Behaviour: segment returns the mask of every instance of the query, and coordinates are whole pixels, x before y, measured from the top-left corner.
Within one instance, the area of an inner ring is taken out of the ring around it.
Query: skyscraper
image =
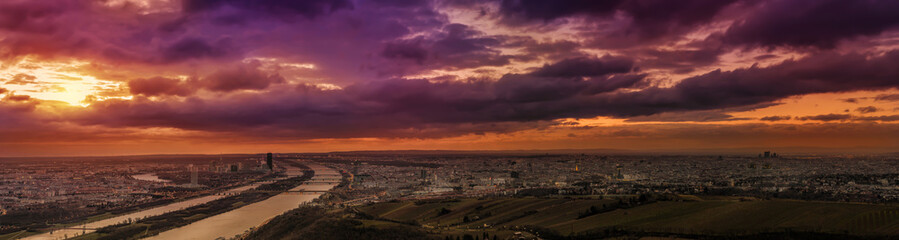
[[[267,165],[269,170],[273,170],[273,154],[271,153],[267,153],[266,158],[266,165]]]
[[[198,182],[198,167],[195,167],[191,165],[189,168],[191,169],[191,181],[190,185],[193,187],[195,187],[199,185]]]

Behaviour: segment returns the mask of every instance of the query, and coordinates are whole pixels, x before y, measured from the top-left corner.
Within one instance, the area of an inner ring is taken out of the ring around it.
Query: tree
[[[446,208],[441,208],[438,213],[438,216],[446,215],[447,214],[451,212],[452,211]]]

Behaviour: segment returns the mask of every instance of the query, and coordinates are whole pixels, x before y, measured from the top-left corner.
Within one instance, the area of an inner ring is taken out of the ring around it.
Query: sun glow
[[[74,106],[85,106],[89,105],[86,100],[91,96],[103,95],[105,96],[93,97],[98,100],[113,98],[129,98],[125,96],[106,96],[99,93],[114,91],[122,88],[122,83],[97,79],[96,77],[82,73],[70,71],[91,63],[78,61],[74,61],[62,63],[56,62],[38,62],[31,59],[25,59],[9,68],[1,75],[0,79],[5,79],[3,86],[19,95],[27,95],[39,99],[65,102]]]

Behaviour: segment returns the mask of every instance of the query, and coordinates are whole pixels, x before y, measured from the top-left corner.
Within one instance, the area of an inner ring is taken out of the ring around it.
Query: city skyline
[[[629,0],[591,1],[499,0],[495,1],[317,0],[304,1],[182,0],[31,1],[13,0],[0,4],[0,157],[349,151],[368,150],[496,150],[617,149],[640,152],[686,151],[756,153],[789,149],[811,152],[895,153],[899,145],[899,16],[899,1],[724,0],[652,1]]]

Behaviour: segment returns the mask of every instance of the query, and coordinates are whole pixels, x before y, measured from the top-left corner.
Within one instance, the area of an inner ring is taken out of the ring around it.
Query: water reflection
[[[259,226],[274,217],[297,207],[301,204],[307,203],[320,196],[320,193],[292,193],[288,192],[277,195],[263,201],[255,203],[224,213],[201,220],[182,227],[164,232],[156,236],[148,238],[154,240],[169,239],[202,240],[206,239],[229,238],[243,233],[253,227]],[[316,173],[312,181],[335,178],[332,176],[339,173],[333,169],[318,165],[308,164]],[[327,191],[335,187],[337,183],[314,183],[294,188],[290,191]]]

